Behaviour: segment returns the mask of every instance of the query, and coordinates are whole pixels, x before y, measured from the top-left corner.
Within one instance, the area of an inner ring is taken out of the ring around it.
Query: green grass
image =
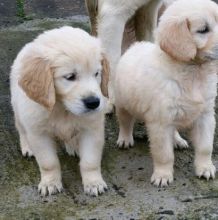
[[[26,15],[24,9],[24,0],[16,0],[17,8],[17,16],[20,18],[25,19],[26,17]]]

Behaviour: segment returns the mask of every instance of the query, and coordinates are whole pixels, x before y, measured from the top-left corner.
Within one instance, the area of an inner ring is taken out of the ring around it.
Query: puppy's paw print
[[[38,189],[39,193],[43,196],[56,194],[63,191],[63,187],[61,182],[60,180],[56,180],[50,181],[41,180],[41,181],[38,186]]]
[[[208,179],[206,180],[213,179],[215,178],[216,168],[212,163],[212,162],[208,164],[197,165],[196,168],[196,175],[200,178],[202,177]]]
[[[133,137],[129,137],[125,138],[123,137],[119,137],[117,141],[117,144],[118,148],[122,148],[127,149],[131,147],[133,147],[134,143]]]
[[[104,181],[103,179],[98,179],[100,180],[97,180],[85,183],[84,186],[84,192],[88,195],[93,196],[97,196],[103,193],[108,189],[107,185]]]
[[[155,186],[160,187],[165,187],[169,185],[169,184],[173,182],[173,176],[172,172],[168,171],[155,171],[152,175],[151,179],[151,183]]]

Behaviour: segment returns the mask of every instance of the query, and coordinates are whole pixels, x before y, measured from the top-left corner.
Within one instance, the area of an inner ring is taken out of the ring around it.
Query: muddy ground
[[[218,219],[218,177],[213,181],[208,181],[196,178],[193,170],[193,151],[192,147],[186,150],[176,150],[175,175],[175,179],[173,183],[170,187],[161,189],[153,187],[150,183],[150,177],[152,173],[152,163],[145,131],[142,125],[138,124],[135,129],[135,138],[136,142],[134,148],[127,150],[120,150],[115,148],[118,131],[116,120],[114,116],[107,116],[106,131],[106,141],[102,164],[103,175],[110,189],[104,195],[94,198],[84,195],[78,165],[78,159],[67,155],[60,145],[59,156],[61,161],[63,181],[65,191],[61,194],[44,198],[39,195],[37,191],[37,186],[40,177],[38,168],[34,158],[30,159],[23,158],[20,151],[18,139],[18,135],[14,127],[13,115],[10,104],[9,83],[9,73],[11,64],[17,53],[25,43],[29,42],[39,33],[45,30],[64,25],[78,26],[89,30],[88,19],[86,16],[74,16],[61,19],[50,18],[42,19],[34,19],[30,21],[20,20],[8,25],[2,25],[0,29],[0,219],[16,220],[31,219],[39,220],[50,219],[58,220],[89,219],[165,219]],[[213,160],[218,170],[218,132],[216,132],[215,138]]]

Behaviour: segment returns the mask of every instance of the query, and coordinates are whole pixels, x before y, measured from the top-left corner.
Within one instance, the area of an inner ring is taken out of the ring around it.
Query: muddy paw
[[[41,195],[43,196],[56,194],[63,191],[63,187],[61,181],[58,180],[54,181],[49,181],[49,182],[41,180],[41,181],[38,186],[38,190]]]
[[[120,137],[119,136],[117,143],[118,148],[122,148],[127,149],[131,147],[133,147],[134,143],[133,137],[126,138]]]
[[[157,171],[153,173],[151,178],[151,182],[154,186],[161,187],[165,187],[169,185],[169,184],[173,182],[173,174],[171,172],[167,171],[168,172],[164,171],[166,172],[161,171]]]
[[[97,196],[105,192],[106,190],[107,192],[107,188],[108,188],[106,183],[105,183],[103,179],[101,180],[97,180],[84,184],[84,190],[87,195],[93,196]]]
[[[216,178],[215,177],[216,169],[215,167],[212,163],[207,165],[203,165],[199,166],[201,165],[196,166],[196,175],[200,178],[202,177],[207,179],[207,180]]]

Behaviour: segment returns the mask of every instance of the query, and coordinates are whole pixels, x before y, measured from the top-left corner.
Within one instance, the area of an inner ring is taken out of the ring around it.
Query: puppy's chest
[[[53,135],[64,141],[69,141],[72,139],[77,138],[80,134],[80,128],[78,124],[70,117],[64,116],[66,117],[59,117],[55,116],[57,117],[52,117],[49,121],[48,125],[50,130],[52,134]]]
[[[175,99],[174,108],[174,121],[180,126],[188,126],[195,120],[204,112],[207,107],[207,95],[205,90],[205,86],[200,82],[197,81],[192,83],[189,85],[184,86],[186,87],[181,88],[181,92],[179,96]]]

